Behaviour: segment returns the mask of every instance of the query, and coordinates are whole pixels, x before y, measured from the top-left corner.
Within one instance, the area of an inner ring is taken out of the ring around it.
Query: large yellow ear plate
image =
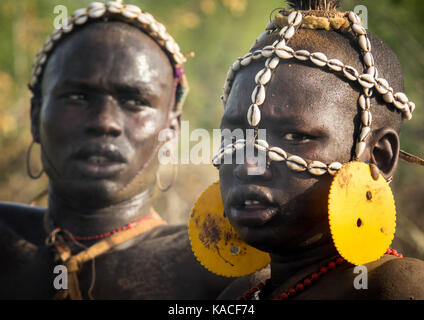
[[[218,275],[229,277],[238,277],[247,275],[255,272],[267,266],[270,262],[270,257],[268,253],[260,251],[248,245],[240,239],[237,233],[224,215],[224,209],[220,189],[219,182],[215,182],[206,189],[197,200],[192,209],[189,222],[189,236],[193,252],[199,262],[208,270]]]
[[[361,162],[349,162],[343,166],[335,176],[330,189],[329,200],[329,223],[334,243],[340,255],[349,262],[356,265],[362,265],[379,259],[389,247],[394,237],[396,222],[396,210],[393,195],[389,186],[381,174],[377,180],[372,179],[370,166]]]

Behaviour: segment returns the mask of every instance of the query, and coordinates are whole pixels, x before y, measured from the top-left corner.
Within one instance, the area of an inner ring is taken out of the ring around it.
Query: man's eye
[[[120,102],[123,107],[126,108],[130,109],[134,111],[140,111],[147,107],[149,107],[148,103],[140,99],[133,99],[123,98],[119,100],[121,101]]]
[[[67,96],[70,100],[75,101],[85,101],[87,100],[87,96],[85,94],[73,93]]]
[[[283,136],[283,138],[284,140],[295,143],[304,143],[309,142],[312,138],[313,137],[304,134],[298,133],[288,133]]]

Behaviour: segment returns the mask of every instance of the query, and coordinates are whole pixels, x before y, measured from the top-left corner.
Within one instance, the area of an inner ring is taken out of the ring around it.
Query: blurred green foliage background
[[[127,2],[135,4],[148,11],[164,24],[185,52],[194,51],[196,55],[186,65],[191,90],[184,109],[183,120],[190,120],[190,130],[199,127],[209,129],[218,128],[223,109],[219,98],[228,68],[236,58],[246,53],[258,35],[263,32],[273,9],[287,6],[283,0],[133,0]],[[54,8],[58,5],[66,6],[70,15],[75,9],[86,6],[92,1],[74,0],[0,0],[0,149],[0,200],[27,203],[48,186],[46,176],[34,181],[27,177],[25,165],[25,155],[31,141],[29,115],[31,97],[27,87],[33,59],[48,35],[53,30]],[[358,5],[365,5],[368,10],[368,29],[388,44],[397,55],[403,67],[406,93],[417,106],[413,120],[405,123],[401,136],[402,148],[424,157],[424,112],[423,107],[424,89],[424,0],[344,0],[342,9],[351,10]],[[397,231],[393,246],[407,255],[424,258],[424,169],[401,162],[393,186],[398,210]],[[157,194],[156,209],[171,223],[186,222],[192,204],[203,189],[218,177],[216,170],[210,165],[180,165],[178,178],[169,192]],[[39,158],[39,149],[34,148],[33,163]],[[164,168],[161,174],[170,176],[170,168]],[[42,199],[39,205],[46,205],[46,200]]]

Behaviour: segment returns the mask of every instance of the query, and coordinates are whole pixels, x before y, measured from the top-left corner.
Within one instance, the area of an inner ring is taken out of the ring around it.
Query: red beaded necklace
[[[346,261],[342,257],[338,257],[338,258],[321,267],[318,272],[313,273],[302,281],[298,282],[295,286],[280,294],[279,298],[275,298],[274,300],[286,300],[292,297],[301,292],[306,288],[310,286],[315,282],[322,276],[326,274],[330,271],[334,269],[338,265],[344,264]],[[238,300],[247,300],[251,299],[254,294],[258,292],[266,289],[270,284],[270,279],[268,279],[263,282],[261,282],[256,286],[247,291],[241,296],[236,299]],[[386,254],[395,256],[403,259],[403,255],[399,253],[396,250],[388,248]]]
[[[73,236],[73,240],[71,237],[65,237],[63,238],[67,241],[72,240],[82,241],[86,241],[97,240],[105,238],[122,231],[134,228],[135,226],[144,220],[152,218],[153,214],[151,213],[135,221],[129,223],[123,226],[108,232],[96,235],[88,236]],[[59,231],[62,230],[60,227],[55,228]]]

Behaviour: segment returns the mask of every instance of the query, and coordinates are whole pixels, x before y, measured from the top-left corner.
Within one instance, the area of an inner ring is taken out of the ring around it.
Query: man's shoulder
[[[45,238],[43,226],[43,218],[46,212],[45,208],[15,203],[5,202],[0,202],[0,226],[3,232],[13,233],[18,237],[20,237],[30,242],[37,244],[42,243],[43,239]]]
[[[380,299],[424,299],[424,261],[418,259],[404,257],[406,258],[395,258],[387,259],[369,272],[369,289],[373,291]]]

